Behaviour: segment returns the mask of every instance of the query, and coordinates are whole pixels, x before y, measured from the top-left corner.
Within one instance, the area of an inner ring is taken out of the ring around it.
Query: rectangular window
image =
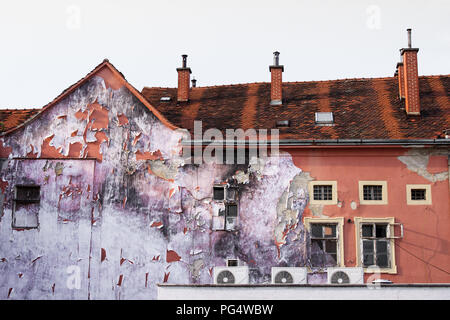
[[[381,205],[388,204],[387,189],[387,181],[359,181],[359,192],[360,204],[367,205]]]
[[[238,259],[227,259],[227,266],[229,267],[233,267],[238,266]]]
[[[316,200],[332,200],[332,185],[314,185],[313,196],[315,201]]]
[[[337,181],[310,181],[308,186],[309,186],[310,203],[315,204],[330,205],[337,204]]]
[[[407,204],[410,205],[430,205],[432,204],[431,193],[431,185],[425,185],[407,184],[406,187]]]
[[[389,268],[389,253],[388,249],[389,245],[389,241],[387,237],[387,232],[388,224],[370,223],[372,224],[362,224],[362,232],[363,254],[363,266],[367,267],[375,265],[381,268]]]
[[[426,189],[411,189],[411,200],[426,200]]]
[[[306,217],[304,220],[306,228],[309,232],[310,244],[310,259],[312,267],[328,267],[343,266],[343,218],[312,218]]]
[[[216,200],[224,200],[225,198],[225,188],[222,186],[215,186],[213,189],[213,199]]]
[[[217,185],[213,187],[213,200],[218,201],[214,204],[219,206],[213,215],[212,230],[235,230],[237,225],[238,211],[238,188],[236,187],[224,185]]]
[[[380,185],[364,185],[363,188],[363,194],[364,200],[382,200],[382,186]]]
[[[357,248],[358,266],[364,267],[366,271],[371,272],[375,271],[374,267],[379,268],[380,272],[389,273],[396,273],[395,256],[395,249],[394,224],[394,218],[367,218],[355,217],[355,225],[357,240]]]
[[[12,227],[18,229],[29,229],[38,227],[38,216],[40,204],[40,186],[32,185],[17,185],[15,188],[15,193],[13,201],[13,212]]]

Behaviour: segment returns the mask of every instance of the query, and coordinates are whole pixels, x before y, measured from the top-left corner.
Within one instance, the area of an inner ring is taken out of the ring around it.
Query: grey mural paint
[[[212,267],[226,265],[226,258],[236,258],[250,267],[250,283],[270,283],[271,266],[302,266],[307,264],[306,242],[308,237],[301,221],[302,214],[307,204],[307,190],[301,169],[295,166],[287,153],[276,158],[254,159],[245,165],[184,164],[180,144],[185,132],[167,128],[125,87],[115,90],[106,87],[102,77],[93,77],[36,119],[3,139],[3,146],[11,147],[10,158],[3,160],[1,177],[6,184],[4,195],[4,210],[0,222],[0,299],[156,299],[156,283],[212,283]],[[40,185],[38,228],[12,229],[15,186],[20,185]],[[212,230],[213,221],[223,208],[212,196],[213,186],[218,183],[236,187],[239,211],[235,227],[229,231]],[[39,159],[50,151],[65,157],[76,151],[78,158],[56,159]],[[101,157],[101,161],[89,158],[93,155]],[[24,159],[28,154],[36,159]]]

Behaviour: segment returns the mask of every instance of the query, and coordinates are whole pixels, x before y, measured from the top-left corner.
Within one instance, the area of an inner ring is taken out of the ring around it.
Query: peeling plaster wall
[[[248,165],[187,165],[180,159],[183,130],[172,130],[166,127],[124,87],[106,85],[103,77],[96,76],[22,128],[0,140],[1,154],[6,157],[2,164],[1,179],[3,210],[0,215],[0,299],[156,299],[156,283],[212,283],[212,267],[225,265],[226,258],[237,258],[250,267],[250,283],[270,282],[271,266],[304,266],[307,262],[306,237],[301,218],[307,203],[307,191],[304,174],[293,162],[289,154],[276,158],[261,159]],[[16,184],[36,184],[41,186],[38,229],[15,230],[11,228],[14,190]],[[233,231],[212,231],[213,217],[221,207],[212,200],[212,186],[216,183],[229,183],[239,189],[239,212],[237,228]],[[70,289],[74,268],[80,272],[80,289]]]

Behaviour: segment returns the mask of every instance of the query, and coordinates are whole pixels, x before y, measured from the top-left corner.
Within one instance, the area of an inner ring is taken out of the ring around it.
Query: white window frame
[[[355,225],[356,241],[356,252],[357,266],[364,268],[364,272],[368,273],[381,272],[379,273],[397,274],[397,269],[395,255],[395,240],[400,237],[395,237],[394,232],[394,226],[397,224],[394,217],[378,218],[373,218],[355,217],[354,220]],[[389,248],[388,246],[389,258],[388,256],[390,266],[386,268],[375,267],[363,267],[362,237],[362,225],[365,224],[373,224],[371,223],[388,224],[387,233],[386,237],[389,239]]]
[[[309,193],[310,204],[329,205],[336,205],[338,201],[337,196],[337,181],[310,181],[308,185]],[[332,199],[330,200],[315,200],[314,197],[314,186],[319,186],[322,185],[331,185],[332,187]]]
[[[387,181],[359,181],[359,196],[360,204],[363,205],[387,205],[388,203],[388,194]],[[368,186],[369,185],[375,185],[382,186],[382,199],[380,200],[365,200],[364,197],[364,186]]]
[[[343,230],[344,222],[344,217],[329,218],[325,218],[305,217],[304,222],[305,227],[310,234],[311,230],[311,224],[317,223],[318,224],[337,224],[336,231],[338,240],[337,241],[337,263],[336,267],[345,267],[344,260],[344,234]]]
[[[407,184],[406,187],[406,197],[407,205],[431,205],[432,203],[431,185],[429,184]],[[425,191],[425,200],[412,200],[412,189],[424,189]]]

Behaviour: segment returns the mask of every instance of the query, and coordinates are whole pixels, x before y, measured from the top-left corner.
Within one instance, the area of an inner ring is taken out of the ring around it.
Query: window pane
[[[387,225],[381,225],[377,224],[376,227],[376,237],[379,238],[386,238],[386,235]]]
[[[213,190],[213,199],[216,200],[224,200],[225,193],[224,192],[224,188],[222,187],[214,187]]]
[[[325,251],[328,253],[336,253],[337,251],[337,242],[334,240],[326,240],[325,243]]]
[[[325,265],[328,266],[336,266],[337,264],[337,254],[326,254],[325,259]]]
[[[238,214],[237,209],[237,205],[231,204],[229,204],[226,206],[227,210],[227,216],[230,217],[237,217]]]
[[[372,237],[373,235],[373,225],[362,225],[362,236],[365,237]]]
[[[382,200],[382,186],[380,185],[364,185],[363,188],[363,196],[364,200]]]
[[[374,265],[374,258],[373,254],[364,254],[363,257],[363,262],[364,266],[369,266]]]
[[[377,266],[382,267],[388,267],[388,255],[386,254],[379,254],[377,251]]]
[[[376,249],[377,253],[383,254],[387,254],[387,241],[376,240]]]
[[[411,189],[411,200],[426,200],[426,189]]]
[[[322,225],[320,224],[311,224],[311,236],[314,238],[322,238]]]
[[[374,245],[372,240],[364,240],[363,243],[363,252],[364,254],[369,253],[373,253],[374,249]]]
[[[313,190],[314,195],[313,193],[314,200],[332,200],[332,185],[314,185]]]
[[[324,237],[329,237],[336,238],[336,225],[324,225],[323,227],[323,231]]]
[[[315,254],[311,254],[311,262],[312,266],[323,266],[324,264],[323,258],[323,254],[313,253]]]

